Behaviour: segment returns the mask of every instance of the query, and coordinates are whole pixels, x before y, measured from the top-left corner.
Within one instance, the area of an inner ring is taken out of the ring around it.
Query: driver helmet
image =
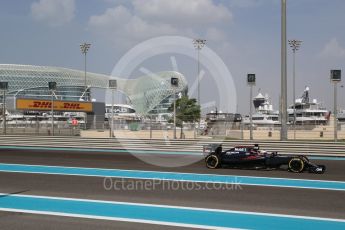
[[[255,144],[253,148],[253,150],[259,151],[259,145],[257,144]]]

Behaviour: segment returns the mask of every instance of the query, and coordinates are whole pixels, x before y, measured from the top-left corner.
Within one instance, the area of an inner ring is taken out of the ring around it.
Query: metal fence
[[[4,129],[4,123],[1,120],[0,127],[0,134],[5,135],[3,134],[10,135],[26,135],[49,136],[80,136],[80,129],[83,128],[83,124],[76,125],[72,125],[66,122],[61,122],[55,121],[53,130],[51,122],[33,122],[17,121],[7,122]],[[54,129],[54,134],[53,132]]]
[[[221,138],[245,140],[250,140],[250,125],[239,122],[229,122],[201,123],[200,128],[198,122],[193,123],[189,122],[185,122],[182,129],[177,127],[175,137],[174,124],[170,121],[158,121],[154,119],[147,118],[143,119],[122,119],[118,117],[113,122],[114,136],[122,138],[145,138],[168,139],[182,139],[205,138]],[[105,137],[110,136],[109,127],[110,129],[109,121],[94,116],[92,119],[88,119],[86,123],[82,121],[78,123],[75,127],[69,121],[54,121],[54,136],[73,136],[84,135],[84,137]],[[288,140],[334,140],[334,126],[332,122],[327,125],[296,125],[295,128],[291,125],[288,126]],[[6,134],[41,135],[49,136],[53,135],[50,119],[45,122],[12,120],[6,122]],[[255,125],[253,128],[253,140],[280,140],[280,125]],[[338,140],[345,140],[345,123],[338,123],[337,130],[338,136]],[[4,133],[3,125],[1,120],[0,125],[0,134]]]
[[[334,140],[334,127],[331,123],[331,125],[296,125],[295,127],[292,125],[288,125],[288,140]],[[250,139],[250,126],[248,125],[240,124],[238,128],[231,125],[223,124],[212,127],[208,133],[209,136],[217,137],[218,136],[224,136],[230,139]],[[253,136],[253,140],[279,140],[280,136],[281,126],[277,125],[266,125],[264,126],[255,126],[252,128]],[[345,124],[338,124],[337,128],[338,140],[345,140]],[[227,128],[230,126],[232,128]]]
[[[224,149],[230,148],[236,146],[245,144],[246,145],[259,144],[262,149],[269,151],[277,151],[286,154],[301,154],[310,155],[333,156],[345,156],[345,143],[341,142],[336,143],[327,141],[303,141],[299,140],[295,141],[286,141],[264,140],[255,141],[243,140],[223,140],[195,139],[173,140],[168,141],[161,139],[141,139],[101,138],[91,138],[69,137],[47,137],[11,135],[0,137],[0,145],[5,146],[22,146],[24,149],[26,146],[47,147],[52,147],[69,148],[72,150],[75,148],[96,149],[106,149],[110,150],[117,149],[139,149],[156,150],[173,151],[194,152],[203,155],[203,146],[212,143],[222,143]]]

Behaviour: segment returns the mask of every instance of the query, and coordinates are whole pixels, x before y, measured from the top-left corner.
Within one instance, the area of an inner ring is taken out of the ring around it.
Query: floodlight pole
[[[341,81],[341,70],[331,70],[331,81],[334,85],[334,140],[336,143],[338,138],[337,127],[337,122],[338,124],[337,117],[337,83]]]
[[[87,98],[88,100],[86,89],[87,91],[87,78],[86,73],[87,75],[86,68],[87,64],[86,59],[86,55],[91,45],[92,44],[86,43],[82,43],[81,45],[80,43],[80,48],[83,55],[84,53],[84,83],[85,97],[85,101],[87,101]]]
[[[293,123],[294,135],[294,139],[296,139],[296,108],[295,103],[296,105],[295,100],[296,100],[295,97],[295,58],[296,50],[297,49],[293,48],[293,112],[294,118]]]
[[[336,143],[338,138],[337,127],[337,82],[335,81],[333,82],[334,86],[334,140]]]
[[[200,101],[200,49],[202,48],[198,48],[198,52],[197,50],[198,55],[197,60],[198,58],[197,71],[197,75],[198,73],[197,80],[197,88],[198,92],[197,93],[199,106],[201,104]]]
[[[111,109],[111,123],[110,134],[110,138],[112,138],[114,136],[113,133],[114,117],[114,89],[112,89],[112,93],[110,94],[112,94],[111,98],[112,96],[111,104],[112,102]]]
[[[150,123],[150,139],[152,139],[152,115],[149,115]]]
[[[249,104],[250,110],[249,114],[250,124],[250,140],[253,140],[253,128],[252,111],[252,106],[253,90],[253,86],[255,86],[256,82],[256,78],[255,74],[247,74],[247,83],[250,87],[250,93]]]
[[[171,87],[173,88],[174,100],[173,108],[174,112],[173,110],[174,115],[173,119],[174,125],[174,139],[176,139],[176,87],[177,89],[179,82],[178,84],[178,79],[176,78],[171,78]],[[181,128],[182,130],[182,125]],[[181,122],[183,122],[182,120]]]
[[[174,108],[174,139],[178,138],[176,136],[176,91],[174,86],[174,106],[173,104]],[[182,125],[181,128],[182,130]]]
[[[198,102],[199,106],[201,106],[200,97],[200,50],[205,46],[206,42],[206,40],[204,39],[194,39],[193,42],[195,48],[197,49],[198,55],[197,60],[198,58],[197,72],[198,72],[197,80],[198,96]],[[200,131],[200,118],[198,124],[198,128]]]
[[[3,90],[3,110],[2,108],[3,112],[3,134],[6,135],[6,107],[5,102],[6,104],[6,98],[5,100],[6,96],[6,92],[7,91]]]
[[[52,129],[52,136],[54,136],[54,90],[51,90],[51,113],[52,117],[51,115],[52,119],[51,123]]]
[[[280,109],[281,121],[281,127],[280,138],[283,142],[287,140],[287,70],[286,65],[287,67],[286,56],[286,4],[286,0],[281,0],[281,105]]]
[[[252,106],[253,90],[253,86],[251,83],[250,88],[250,98],[249,102],[250,108],[250,140],[253,140],[253,127],[252,112]]]
[[[52,129],[51,127],[52,131],[52,136],[54,136],[54,98],[55,90],[57,89],[57,85],[56,82],[48,82],[48,90],[52,91],[51,92],[51,118],[52,118],[51,123]]]
[[[3,106],[2,110],[3,114],[2,113],[3,117],[3,133],[5,136],[6,132],[6,91],[8,88],[8,82],[0,82],[0,91],[3,91]]]
[[[292,48],[293,54],[293,104],[294,118],[293,123],[294,135],[294,139],[296,139],[296,117],[295,98],[295,56],[296,52],[299,48],[302,42],[302,41],[293,39],[295,40],[290,40],[288,41],[291,48]]]
[[[110,125],[109,134],[109,138],[113,138],[114,136],[113,132],[114,118],[114,97],[115,91],[117,87],[117,80],[109,80],[109,87],[111,90],[112,91],[111,96],[111,122],[109,122],[109,127]],[[109,121],[109,117],[108,120]]]

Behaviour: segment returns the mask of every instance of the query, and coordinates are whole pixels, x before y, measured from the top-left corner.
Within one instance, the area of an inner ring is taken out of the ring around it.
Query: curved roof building
[[[0,81],[4,81],[8,82],[8,90],[7,95],[12,95],[18,98],[50,98],[50,93],[48,89],[48,82],[54,81],[57,82],[56,98],[60,100],[73,100],[77,101],[85,97],[90,99],[90,88],[108,88],[109,79],[117,79],[117,90],[125,94],[129,99],[139,115],[144,115],[157,106],[162,101],[175,93],[181,92],[187,89],[187,82],[184,76],[177,72],[170,71],[157,73],[145,76],[135,79],[126,79],[114,76],[92,73],[87,73],[86,83],[87,87],[85,87],[85,77],[83,71],[57,67],[35,66],[28,65],[0,64]],[[171,86],[171,77],[175,77],[179,79],[179,85],[175,88]]]

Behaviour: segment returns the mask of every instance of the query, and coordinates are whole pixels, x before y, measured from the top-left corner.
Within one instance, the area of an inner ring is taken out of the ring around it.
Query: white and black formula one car
[[[249,146],[239,146],[226,150],[222,150],[222,144],[209,144],[204,147],[205,162],[207,167],[212,169],[222,167],[224,166],[232,168],[255,169],[278,169],[282,166],[287,166],[288,171],[292,172],[299,173],[306,171],[313,173],[323,174],[327,168],[323,165],[317,165],[311,162],[306,156],[300,155],[282,155],[275,152],[268,152],[259,150],[259,145]]]

